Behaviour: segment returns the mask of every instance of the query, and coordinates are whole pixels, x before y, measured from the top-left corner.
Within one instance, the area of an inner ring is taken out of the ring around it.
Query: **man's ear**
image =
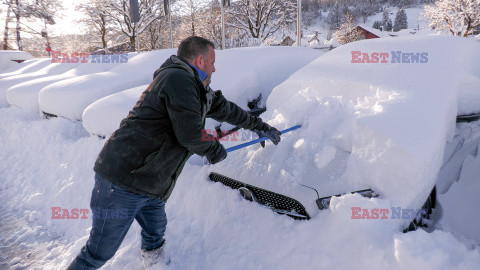
[[[203,55],[201,53],[197,58],[198,63],[197,61],[198,66],[196,66],[200,69],[204,69],[203,68],[205,64],[205,59]]]
[[[193,65],[200,69],[203,68],[204,64],[204,60],[205,60],[203,56],[203,55],[199,54],[201,55],[197,56],[193,62]]]

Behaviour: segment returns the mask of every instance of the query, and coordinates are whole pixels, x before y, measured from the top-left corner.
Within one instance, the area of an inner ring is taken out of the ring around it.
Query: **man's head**
[[[190,36],[181,42],[177,52],[177,55],[183,58],[196,67],[201,70],[208,74],[207,78],[204,80],[204,84],[207,85],[211,82],[212,73],[215,72],[215,57],[214,44],[210,41],[201,37],[195,36]]]

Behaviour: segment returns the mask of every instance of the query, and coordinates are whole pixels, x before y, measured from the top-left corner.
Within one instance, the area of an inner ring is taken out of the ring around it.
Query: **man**
[[[134,219],[140,224],[142,240],[141,247],[146,268],[160,260],[168,263],[169,259],[164,252],[164,237],[167,221],[165,210],[165,204],[187,159],[194,154],[205,156],[212,165],[227,157],[226,149],[214,138],[206,138],[203,132],[206,117],[255,131],[261,136],[266,136],[276,144],[280,141],[280,132],[256,117],[250,115],[232,102],[227,101],[220,91],[213,92],[209,86],[215,67],[214,43],[200,37],[192,36],[181,42],[177,54],[170,57],[154,74],[154,79],[142,95],[134,107],[105,144],[98,157],[94,167],[95,175],[95,183],[90,204],[93,214],[93,224],[89,239],[79,254],[71,264],[68,269],[94,269],[99,268],[113,257],[123,240]]]

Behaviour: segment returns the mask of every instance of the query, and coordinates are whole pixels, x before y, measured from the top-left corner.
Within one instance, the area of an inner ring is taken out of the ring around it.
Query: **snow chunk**
[[[325,146],[322,151],[322,152],[315,155],[314,162],[318,169],[322,169],[323,168],[327,165],[335,158],[336,152],[336,148],[335,148],[331,146]]]

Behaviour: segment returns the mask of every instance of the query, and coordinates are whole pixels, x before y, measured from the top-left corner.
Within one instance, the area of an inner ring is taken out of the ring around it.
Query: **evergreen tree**
[[[375,21],[372,27],[375,29],[380,29],[381,27],[381,22],[379,21]]]
[[[389,13],[387,8],[385,8],[383,12],[382,19],[382,24],[381,22],[382,30],[385,31],[391,31],[392,29],[392,22],[390,18],[389,17]]]
[[[342,23],[342,17],[340,7],[337,1],[334,5],[333,7],[330,11],[327,17],[327,22],[330,27],[331,30],[335,30],[339,28]]]
[[[407,29],[408,27],[407,17],[406,13],[402,7],[401,9],[399,9],[395,17],[394,21],[394,25],[393,30],[395,31],[399,31],[403,29]]]

